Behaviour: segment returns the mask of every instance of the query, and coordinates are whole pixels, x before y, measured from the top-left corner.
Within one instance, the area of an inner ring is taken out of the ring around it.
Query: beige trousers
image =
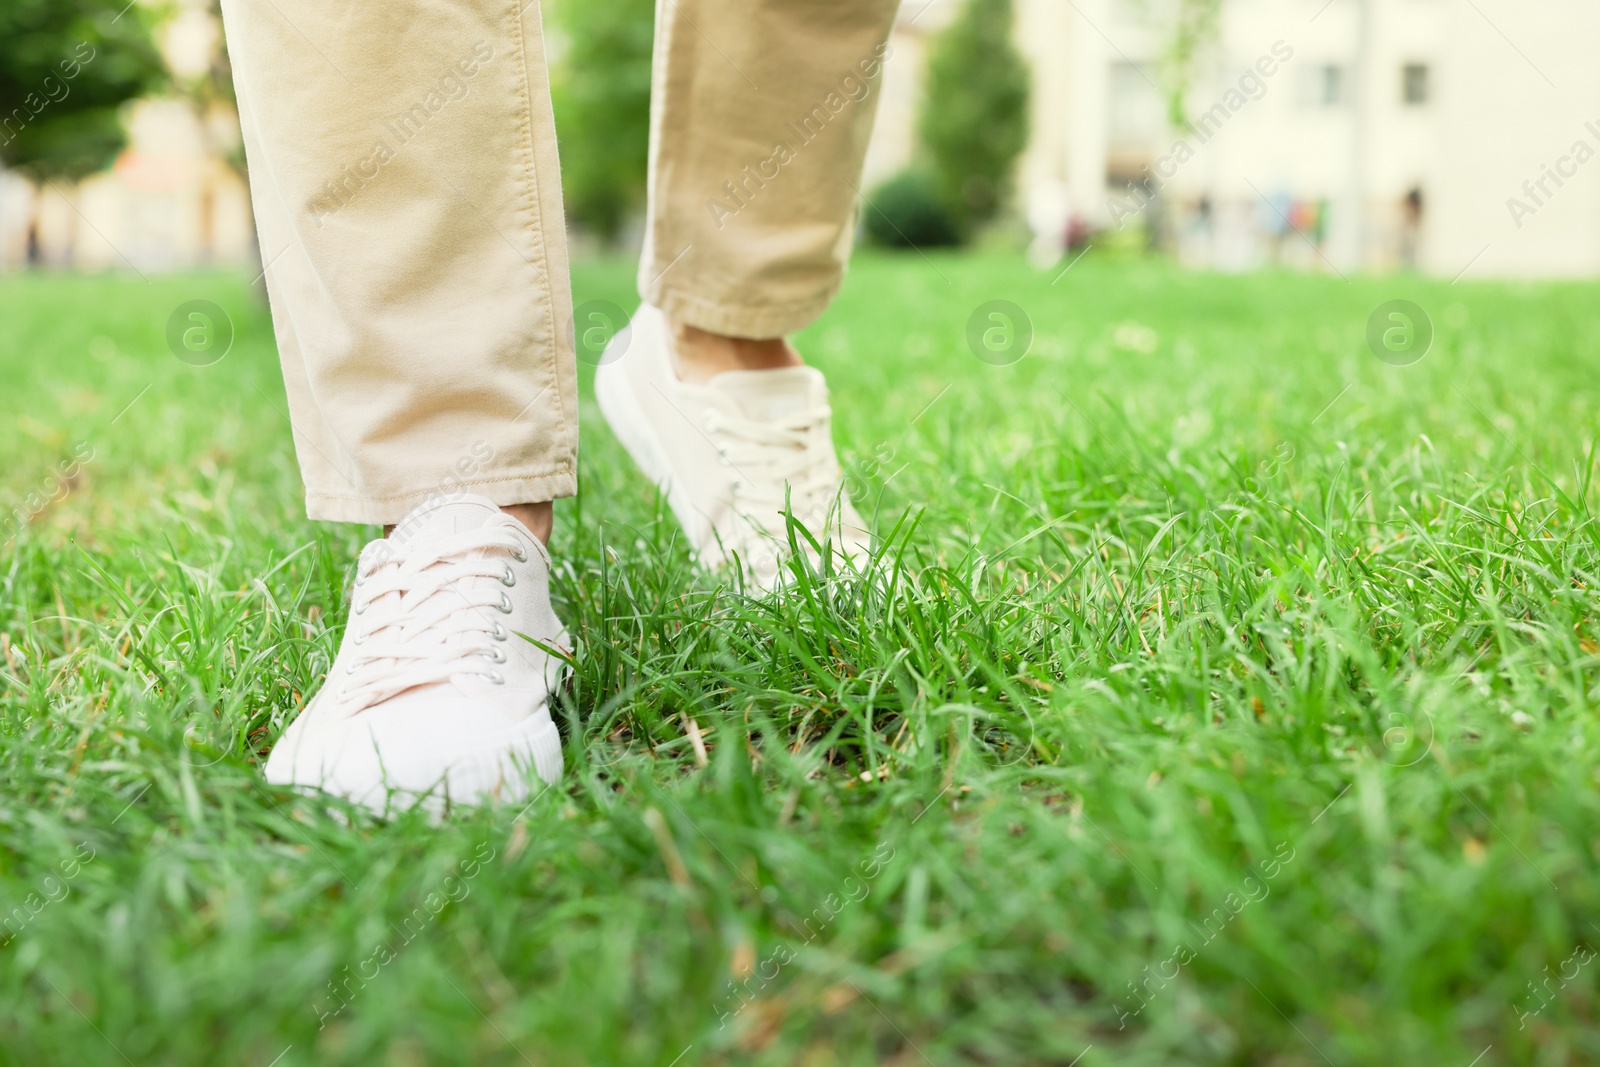
[[[534,0],[223,0],[267,286],[311,518],[394,524],[413,506],[441,492],[472,490],[503,504],[549,500],[576,492],[577,409],[571,302],[557,154],[540,15]],[[851,240],[856,188],[877,101],[878,77],[897,0],[660,0],[655,37],[647,239],[639,273],[640,296],[688,324],[734,336],[777,337],[819,316],[838,287]],[[610,136],[610,130],[563,130],[565,137]]]

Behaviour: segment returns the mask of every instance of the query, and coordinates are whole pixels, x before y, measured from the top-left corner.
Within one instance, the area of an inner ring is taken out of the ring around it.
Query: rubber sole
[[[474,751],[458,755],[439,771],[437,779],[426,789],[391,786],[385,776],[370,780],[340,780],[304,765],[292,755],[275,767],[270,759],[264,775],[270,784],[309,793],[341,797],[381,815],[418,807],[438,816],[451,805],[472,805],[490,802],[519,804],[547,784],[554,785],[561,780],[563,765],[559,730],[546,712],[542,711]],[[357,736],[346,739],[347,743],[370,743],[370,735]]]

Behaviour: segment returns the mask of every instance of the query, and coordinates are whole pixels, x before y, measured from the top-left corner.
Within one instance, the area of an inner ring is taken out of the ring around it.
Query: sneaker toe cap
[[[274,784],[318,789],[379,810],[394,802],[403,807],[425,797],[465,802],[498,799],[513,800],[528,793],[530,770],[546,781],[559,779],[561,766],[559,736],[543,705],[523,719],[513,718],[491,702],[444,685],[404,693],[353,716],[284,739],[272,753],[265,771]]]

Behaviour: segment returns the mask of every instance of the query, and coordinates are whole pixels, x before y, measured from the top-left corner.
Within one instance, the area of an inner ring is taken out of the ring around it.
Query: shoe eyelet
[[[497,648],[490,648],[481,653],[492,662],[502,664],[506,662],[506,655],[503,649]]]
[[[491,633],[492,640],[503,642],[507,640],[509,633],[500,623],[494,622],[494,629]]]
[[[351,644],[357,646],[364,644],[371,634],[366,632],[362,632],[351,637]]]
[[[500,597],[499,611],[504,614],[510,615],[514,610],[512,602],[508,594],[501,592]]]
[[[502,584],[507,587],[514,587],[516,583],[515,573],[509,564],[506,564],[504,575],[499,579]]]
[[[359,616],[364,614],[368,607],[370,602],[360,602],[360,603],[352,605],[352,613]]]
[[[528,562],[529,556],[526,551],[519,547],[512,554],[513,559],[520,563]]]
[[[486,677],[495,685],[503,685],[505,680],[503,675],[496,670],[491,669],[482,673]]]

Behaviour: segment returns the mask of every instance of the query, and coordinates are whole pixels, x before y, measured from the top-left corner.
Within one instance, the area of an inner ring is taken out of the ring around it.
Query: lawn
[[[1594,285],[1188,274],[1151,262],[1086,257],[1058,279],[1007,258],[858,257],[837,304],[799,342],[831,378],[842,458],[885,546],[875,576],[751,600],[691,567],[669,512],[628,464],[586,391],[581,497],[557,511],[557,606],[577,639],[579,668],[560,704],[567,777],[528,806],[379,821],[265,787],[259,764],[333,657],[356,550],[374,530],[306,522],[267,312],[244,277],[11,277],[0,281],[0,501],[29,520],[0,556],[0,1064],[525,1064],[1468,1065],[1595,1063],[1600,1057],[1600,800],[1600,546],[1593,455],[1600,376],[1600,295]],[[1425,357],[1406,367],[1375,359],[1364,338],[1372,310],[1399,297],[1426,308],[1435,333]],[[226,308],[236,337],[221,362],[195,367],[168,352],[167,317],[194,298]],[[1034,337],[1020,361],[979,360],[966,339],[973,310],[997,298],[1024,309]],[[628,263],[580,264],[576,298],[633,303]]]

